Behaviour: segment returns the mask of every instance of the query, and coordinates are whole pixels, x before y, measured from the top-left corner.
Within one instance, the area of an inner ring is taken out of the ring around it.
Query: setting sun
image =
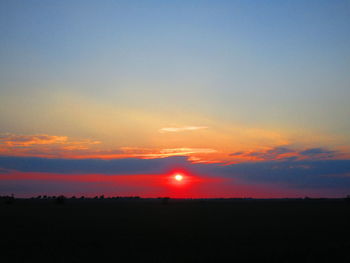
[[[180,181],[184,180],[183,179],[183,176],[179,174],[176,174],[175,176],[175,180]]]

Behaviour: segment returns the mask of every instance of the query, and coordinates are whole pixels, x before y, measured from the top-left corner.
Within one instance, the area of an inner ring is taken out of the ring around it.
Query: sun
[[[174,177],[176,181],[182,181],[183,180],[183,176],[179,174],[176,174]]]

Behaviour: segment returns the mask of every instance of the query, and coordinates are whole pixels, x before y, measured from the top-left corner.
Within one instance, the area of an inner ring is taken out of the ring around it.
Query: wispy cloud
[[[5,146],[23,147],[27,147],[33,145],[39,145],[58,144],[63,144],[67,142],[69,137],[65,136],[53,136],[44,134],[36,135],[23,135],[7,134],[3,134],[1,135],[0,136],[0,144],[7,145]]]
[[[206,129],[209,127],[205,126],[184,126],[182,127],[165,127],[160,129],[159,132],[163,133],[168,132],[175,132],[192,131],[204,129]]]
[[[308,159],[313,160],[330,159],[334,159],[342,157],[342,153],[334,150],[330,150],[322,148],[312,148],[308,149],[300,150],[284,147],[273,147],[275,148],[270,148],[263,150],[242,151],[238,152],[231,153],[230,155],[235,159],[243,161],[266,161],[294,159],[297,160],[306,160]]]
[[[213,153],[217,152],[217,150],[208,148],[173,148],[169,149],[162,149],[159,154],[167,157],[174,156],[186,156],[194,154],[206,154]]]
[[[25,156],[50,157],[60,157],[65,156],[69,153],[77,151],[88,150],[92,146],[100,143],[100,141],[92,140],[88,139],[78,140],[72,140],[65,136],[49,135],[45,134],[29,135],[23,135],[11,134],[7,133],[5,134],[0,134],[0,155]]]
[[[176,156],[187,156],[195,154],[206,154],[215,153],[218,151],[217,150],[209,148],[176,148],[158,149],[130,147],[124,147],[122,148],[121,148],[124,152],[130,154],[131,157],[146,158],[144,159],[162,158]]]
[[[312,158],[331,158],[337,155],[337,151],[330,150],[322,148],[310,148],[312,149],[307,149],[299,153],[302,155],[305,156]]]

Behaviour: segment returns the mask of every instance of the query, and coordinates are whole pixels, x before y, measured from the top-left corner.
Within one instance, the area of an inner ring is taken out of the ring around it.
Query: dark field
[[[126,200],[67,200],[62,204],[57,204],[52,200],[25,200],[21,199],[9,204],[2,200],[0,205],[1,223],[0,262],[85,262],[89,260],[96,262],[267,262],[350,262],[350,203],[344,200],[170,200],[168,204],[163,204],[161,200],[154,199]]]

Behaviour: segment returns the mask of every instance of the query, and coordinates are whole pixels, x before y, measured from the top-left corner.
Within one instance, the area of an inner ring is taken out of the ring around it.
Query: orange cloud
[[[22,135],[6,134],[2,134],[4,135],[0,135],[0,145],[3,144],[7,146],[14,147],[27,147],[33,145],[38,145],[57,144],[62,144],[67,143],[68,137],[66,136],[52,136],[43,134],[39,135]]]
[[[208,148],[174,148],[160,149],[140,148],[134,147],[136,148],[128,147],[122,147],[121,150],[122,150],[126,153],[131,155],[132,157],[147,158],[151,159],[152,158],[162,158],[174,156],[187,156],[195,154],[206,154],[213,153],[217,152],[217,150]]]
[[[2,134],[0,137],[0,155],[25,156],[48,157],[66,157],[71,152],[77,151],[88,150],[92,146],[100,143],[99,141],[89,140],[88,139],[82,140],[72,141],[66,136],[59,136],[42,134],[36,135],[26,135],[6,134]]]
[[[176,132],[191,131],[205,129],[209,128],[205,126],[184,126],[182,127],[168,127],[162,128],[158,131],[162,133],[167,132]]]
[[[281,139],[281,144],[266,146],[254,144],[248,146],[237,144],[233,141],[226,141],[225,145],[218,143],[222,142],[220,134],[213,134],[213,138],[217,135],[217,141],[208,142],[207,137],[205,140],[200,136],[198,143],[194,140],[199,136],[190,137],[191,140],[182,141],[175,138],[173,142],[164,141],[153,147],[121,147],[116,145],[104,144],[102,146],[100,141],[88,139],[73,139],[66,136],[49,135],[45,134],[33,135],[0,134],[0,155],[5,156],[25,156],[55,158],[61,158],[84,159],[88,158],[111,159],[131,158],[150,159],[163,158],[175,156],[186,156],[191,163],[215,163],[228,164],[246,162],[270,161],[292,159],[297,160],[318,159],[340,159],[349,157],[348,151],[340,149],[329,149],[321,147],[302,147],[285,143],[283,139],[275,134],[265,132],[262,137]],[[260,130],[256,130],[249,135],[255,138],[256,136],[261,137]],[[184,147],[175,147],[178,145],[184,145]],[[174,137],[180,136],[180,134],[176,134]]]

